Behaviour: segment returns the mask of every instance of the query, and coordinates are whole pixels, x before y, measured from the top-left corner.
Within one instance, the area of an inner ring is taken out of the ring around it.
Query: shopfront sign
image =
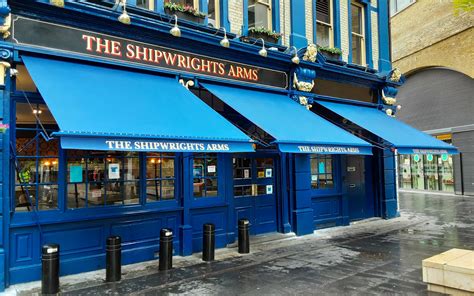
[[[66,136],[61,136],[61,147],[64,149],[77,149],[94,150],[117,151],[153,152],[254,152],[253,143],[249,142],[214,142],[185,141],[163,140],[137,139],[119,139],[96,137]],[[208,172],[212,172],[216,168],[208,167]]]
[[[14,16],[11,39],[13,43],[50,49],[88,56],[134,64],[144,65],[152,67],[205,76],[212,76],[221,79],[230,80],[279,88],[286,88],[288,84],[286,73],[269,69],[215,58],[155,45],[143,43],[136,41],[84,30],[22,17]]]
[[[340,146],[318,145],[304,145],[285,143],[278,143],[279,150],[283,152],[292,153],[305,153],[310,154],[314,153],[321,154],[336,154],[359,155],[372,155],[372,146]]]

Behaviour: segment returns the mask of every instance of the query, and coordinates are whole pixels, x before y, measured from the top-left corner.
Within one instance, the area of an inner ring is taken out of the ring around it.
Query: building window
[[[334,176],[333,172],[334,166],[334,160],[332,155],[325,155],[315,154],[310,156],[311,170],[311,189],[334,189]]]
[[[136,0],[136,6],[142,8],[153,11],[155,10],[154,4],[155,0]]]
[[[172,3],[179,4],[185,6],[190,6],[196,9],[200,8],[199,7],[199,0],[166,0],[163,2],[168,3]],[[152,0],[142,0],[145,1],[154,1]]]
[[[203,197],[216,197],[218,193],[218,171],[217,154],[213,153],[214,154],[196,154],[193,159],[193,195],[198,198]]]
[[[132,152],[101,151],[67,150],[67,204],[68,208],[80,208],[110,205],[139,204],[140,172],[138,153]]]
[[[248,0],[248,27],[251,28],[253,27],[258,28],[262,27],[269,30],[272,30],[272,15],[271,11],[272,7],[271,2],[273,0]]]
[[[333,31],[332,8],[332,0],[316,0],[316,37],[317,45],[323,47],[333,47]]]
[[[14,194],[15,196],[15,211],[27,211],[57,209],[58,205],[58,182],[59,160],[59,144],[57,139],[49,140],[43,136],[58,130],[57,125],[45,104],[36,104],[16,103],[16,124],[15,128],[16,148],[15,158],[13,162],[13,170],[15,178]]]
[[[415,3],[416,0],[390,0],[390,12],[391,16],[401,11],[410,5],[414,3]]]
[[[146,153],[146,198],[147,202],[151,202],[163,200],[170,200],[175,199],[175,155],[172,153]]]
[[[219,28],[220,26],[220,5],[219,0],[207,0],[208,10],[207,16],[208,18],[208,24],[212,26],[212,27]]]
[[[364,12],[364,7],[358,3],[352,2],[351,5],[351,20],[352,18],[351,27],[352,49],[351,48],[352,63],[360,65],[365,65],[365,43]]]

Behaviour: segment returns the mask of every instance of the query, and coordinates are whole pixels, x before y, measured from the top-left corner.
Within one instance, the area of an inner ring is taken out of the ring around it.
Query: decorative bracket
[[[193,87],[195,85],[194,80],[189,80],[185,82],[185,80],[183,79],[179,79],[179,83],[184,87],[189,90],[189,87]]]

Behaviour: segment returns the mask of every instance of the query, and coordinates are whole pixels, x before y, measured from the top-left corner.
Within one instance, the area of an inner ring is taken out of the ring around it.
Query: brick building
[[[398,103],[403,107],[396,116],[401,120],[438,138],[457,146],[461,153],[455,156],[401,156],[399,160],[399,187],[406,189],[442,191],[460,194],[474,195],[474,49],[474,6],[456,6],[456,1],[436,1],[436,5],[431,1],[400,0],[391,0],[391,11],[392,57],[394,67],[398,67],[406,76],[406,82],[398,91]]]

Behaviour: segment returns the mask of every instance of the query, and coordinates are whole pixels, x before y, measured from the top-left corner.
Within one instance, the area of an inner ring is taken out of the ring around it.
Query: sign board
[[[13,15],[12,43],[50,49],[92,57],[123,62],[130,64],[141,65],[199,75],[216,77],[220,79],[230,80],[283,89],[287,88],[288,82],[287,74],[283,72],[201,55],[137,41],[71,27]]]
[[[356,167],[347,167],[347,172],[355,172],[356,171]]]
[[[108,178],[111,179],[120,179],[120,167],[119,163],[109,163],[108,166]]]
[[[71,165],[70,167],[69,182],[72,183],[79,183],[83,182],[83,169],[82,165]]]

